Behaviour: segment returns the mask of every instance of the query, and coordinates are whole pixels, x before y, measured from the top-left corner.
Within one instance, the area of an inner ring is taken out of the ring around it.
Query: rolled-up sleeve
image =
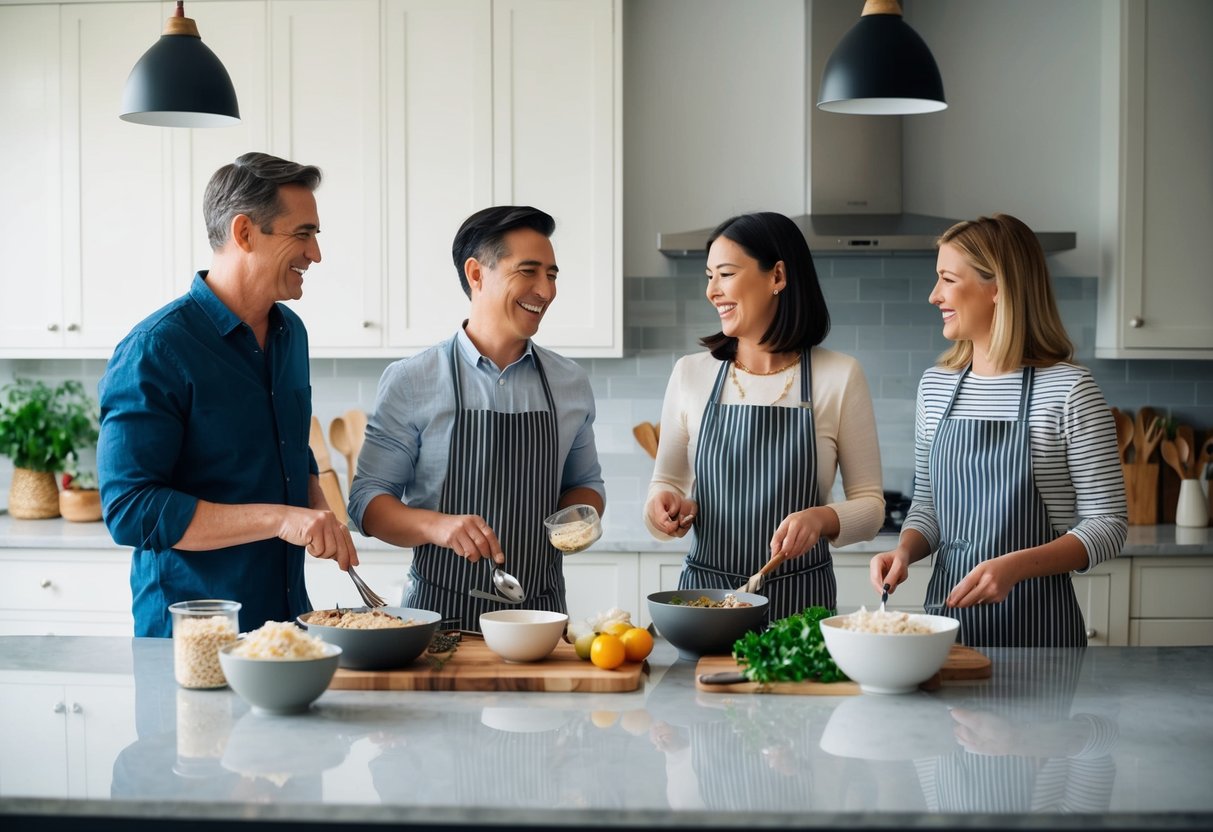
[[[591,384],[587,378],[582,380],[580,387],[576,394],[576,399],[584,404],[585,417],[575,434],[563,468],[560,488],[563,493],[575,488],[585,487],[594,490],[606,501],[605,486],[598,457],[593,426],[596,415],[595,403]]]
[[[185,377],[171,350],[151,333],[135,332],[118,346],[99,385],[101,420],[96,454],[104,520],[113,540],[118,544],[157,552],[168,551],[182,538],[195,513],[198,498],[169,487],[179,457],[187,420],[189,392]]]

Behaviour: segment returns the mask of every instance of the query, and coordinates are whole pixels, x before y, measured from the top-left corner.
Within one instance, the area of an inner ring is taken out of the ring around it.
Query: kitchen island
[[[190,829],[301,821],[311,828],[435,827],[822,828],[1211,828],[1213,813],[1213,648],[990,649],[994,678],[903,696],[796,696],[697,692],[692,662],[677,662],[673,648],[659,640],[640,688],[630,693],[549,693],[328,691],[303,716],[275,717],[254,713],[231,690],[185,691],[174,683],[170,641],[105,637],[0,637],[0,823],[5,828],[113,830],[164,827],[190,819]]]

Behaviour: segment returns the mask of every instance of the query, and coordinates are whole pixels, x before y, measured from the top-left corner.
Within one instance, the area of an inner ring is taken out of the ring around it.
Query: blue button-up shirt
[[[393,363],[383,373],[350,493],[349,514],[360,530],[366,508],[375,497],[387,493],[415,508],[438,509],[445,479],[455,415],[450,353],[452,338],[413,357]],[[556,406],[560,494],[576,487],[588,487],[606,496],[594,438],[595,399],[586,371],[573,361],[529,342],[522,356],[503,370],[479,352],[461,327],[453,338],[460,362],[464,408],[512,413],[547,409],[548,405],[535,360],[540,359]]]
[[[173,548],[189,526],[199,499],[222,504],[268,503],[307,506],[309,475],[317,470],[308,444],[311,404],[306,330],[297,315],[279,303],[271,311],[265,349],[260,348],[252,330],[217,298],[199,272],[187,293],[140,322],[117,346],[99,385],[101,420],[97,459],[104,519],[115,542],[133,548],[131,579],[136,636],[171,636],[169,604],[183,600],[218,598],[241,601],[240,626],[244,632],[271,620],[288,620],[310,609],[303,576],[303,550],[276,538],[209,551],[182,551]]]

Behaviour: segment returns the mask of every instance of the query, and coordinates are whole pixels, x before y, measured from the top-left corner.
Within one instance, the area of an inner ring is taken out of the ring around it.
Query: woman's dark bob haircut
[[[746,254],[755,259],[762,270],[769,271],[781,260],[784,264],[787,286],[780,294],[774,320],[759,342],[773,353],[806,350],[823,342],[831,329],[829,315],[809,248],[802,233],[795,223],[784,215],[773,212],[759,212],[735,216],[721,223],[706,241],[708,250],[716,239],[722,236],[740,246]],[[700,340],[717,360],[732,360],[736,357],[737,339],[719,332]]]

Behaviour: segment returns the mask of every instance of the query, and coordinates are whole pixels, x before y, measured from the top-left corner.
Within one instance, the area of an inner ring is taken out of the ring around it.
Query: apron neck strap
[[[1027,418],[1035,367],[1025,365],[1022,369],[1021,388],[1019,406],[1018,421],[1024,422]],[[953,390],[941,419],[945,419],[949,417],[959,393],[960,388],[965,378],[971,371],[971,364],[962,371]]]

